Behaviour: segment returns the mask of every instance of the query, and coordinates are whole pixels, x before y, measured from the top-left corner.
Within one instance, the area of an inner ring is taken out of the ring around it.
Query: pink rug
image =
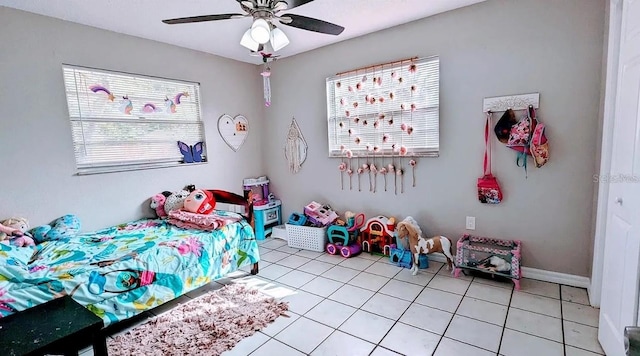
[[[230,284],[181,305],[159,316],[151,318],[146,322],[123,334],[115,336],[113,340],[108,340],[108,351],[110,356],[125,355],[219,355],[232,348],[242,339],[252,335],[266,326],[288,310],[288,303],[278,302],[273,298],[242,285]]]

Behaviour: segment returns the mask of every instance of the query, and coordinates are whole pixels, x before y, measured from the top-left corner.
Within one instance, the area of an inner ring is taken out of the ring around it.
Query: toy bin
[[[323,252],[327,243],[327,238],[326,227],[317,227],[293,225],[291,224],[286,224],[287,238],[287,242],[289,247],[309,250],[319,252]]]
[[[455,277],[458,277],[462,269],[468,269],[492,275],[496,275],[512,279],[515,285],[516,290],[520,289],[521,270],[520,266],[521,262],[521,242],[517,240],[504,240],[485,237],[481,237],[465,234],[457,243],[457,253],[455,257]]]

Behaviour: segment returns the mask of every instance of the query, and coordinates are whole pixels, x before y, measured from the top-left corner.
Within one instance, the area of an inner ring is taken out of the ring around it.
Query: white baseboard
[[[590,284],[590,279],[586,277],[568,274],[550,271],[527,267],[521,267],[522,271],[522,277],[548,282],[556,283],[581,288],[589,288]],[[434,253],[429,255],[429,260],[446,263],[446,259],[444,255],[440,253]]]
[[[587,277],[568,274],[550,271],[527,267],[522,267],[522,276],[525,278],[529,278],[543,281],[556,283],[565,285],[570,286],[582,288],[588,288],[590,285],[590,279]]]

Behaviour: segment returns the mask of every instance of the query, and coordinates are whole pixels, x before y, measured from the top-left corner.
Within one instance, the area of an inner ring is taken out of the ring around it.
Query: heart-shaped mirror
[[[218,130],[225,143],[235,152],[242,146],[248,134],[249,126],[248,121],[243,115],[239,115],[232,117],[226,113],[219,118],[218,125]]]

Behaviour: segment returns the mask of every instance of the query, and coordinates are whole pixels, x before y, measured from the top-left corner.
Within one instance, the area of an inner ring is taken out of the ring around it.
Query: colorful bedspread
[[[106,325],[129,318],[145,310],[150,309],[219,278],[243,266],[255,263],[259,260],[258,246],[252,229],[245,220],[227,225],[211,232],[179,228],[159,219],[144,219],[63,240],[46,242],[34,248],[18,248],[0,244],[0,317],[43,303],[65,294],[70,294],[77,301],[102,318]],[[218,211],[219,214],[238,215],[231,213]]]

